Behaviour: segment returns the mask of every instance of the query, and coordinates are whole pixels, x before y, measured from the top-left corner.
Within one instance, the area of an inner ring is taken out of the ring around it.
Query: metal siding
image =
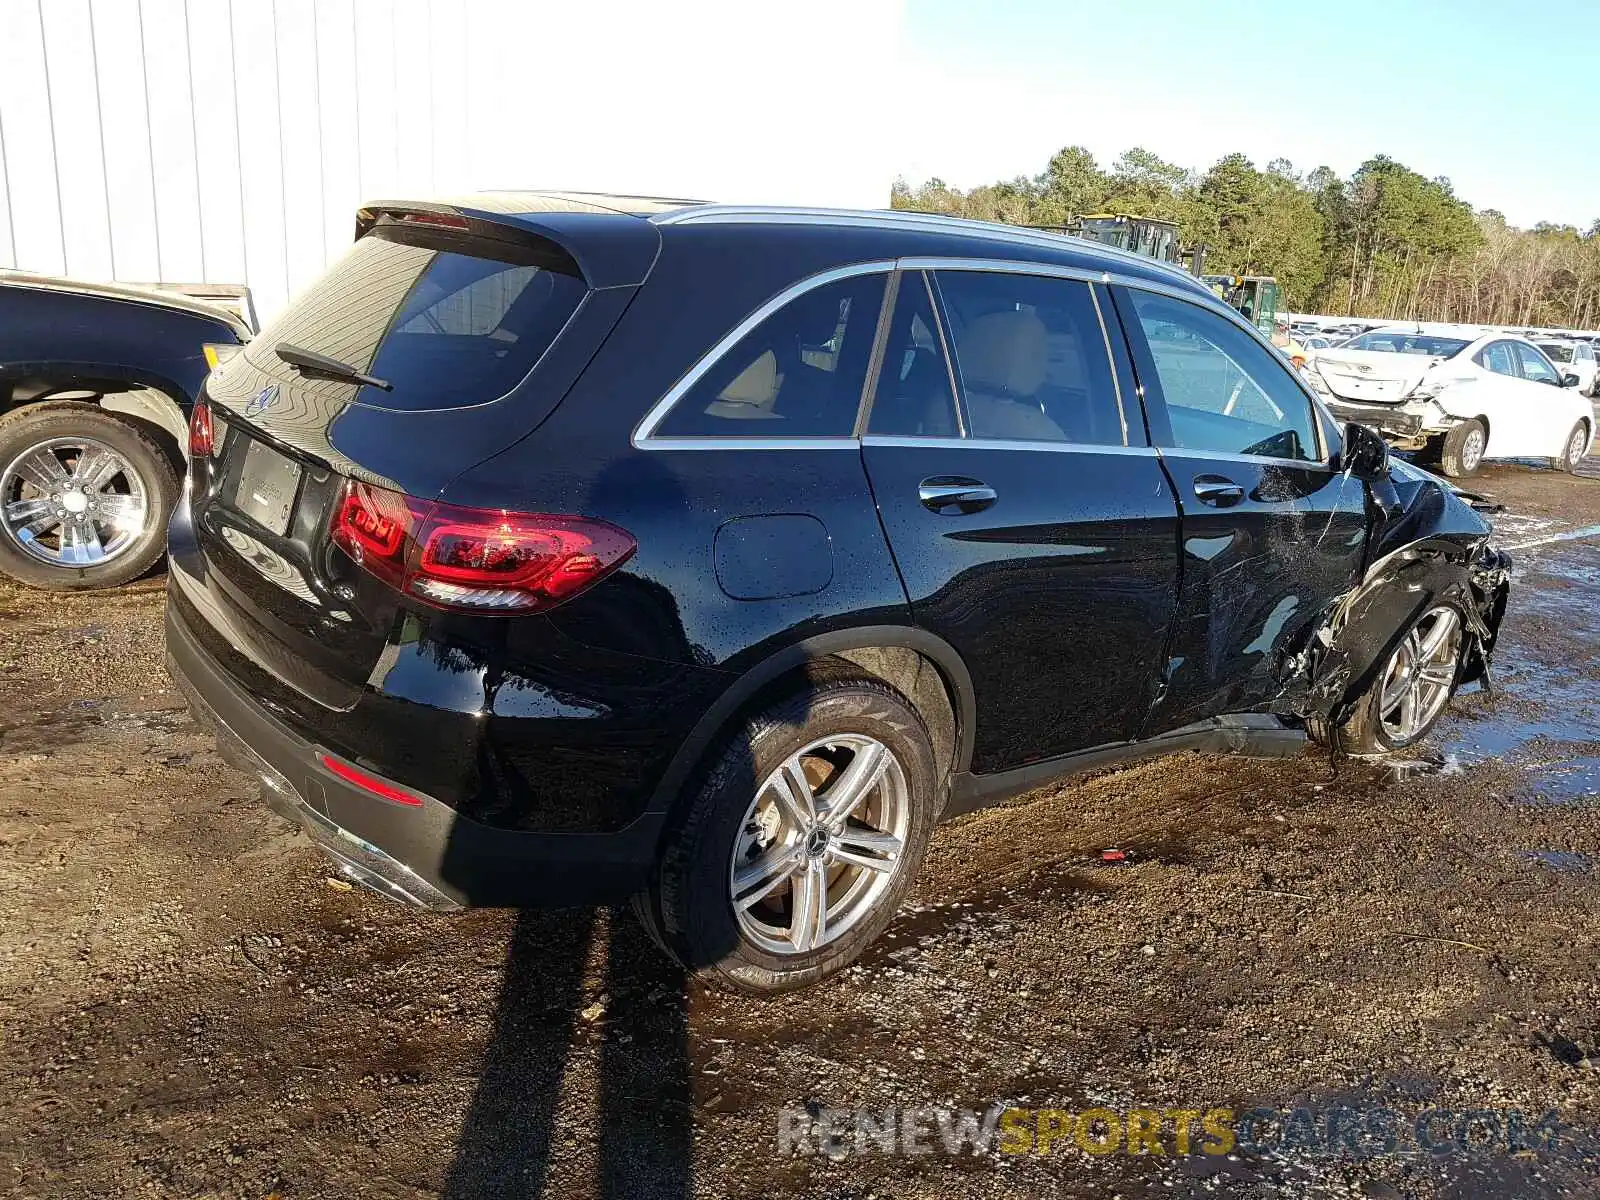
[[[599,5],[513,0],[0,0],[0,261],[0,265],[85,278],[250,285],[260,315],[270,318],[350,243],[356,209],[364,198],[509,187],[561,187],[776,202],[877,206],[886,202],[892,153],[873,122],[840,119],[840,112],[879,112],[893,92],[903,0],[822,0],[800,7],[699,0],[689,13],[645,0]]]

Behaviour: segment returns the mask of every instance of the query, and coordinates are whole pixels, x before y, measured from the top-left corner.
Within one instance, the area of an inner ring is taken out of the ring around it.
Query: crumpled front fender
[[[1301,651],[1286,663],[1290,676],[1286,692],[1294,696],[1296,716],[1319,718],[1337,726],[1346,718],[1414,621],[1430,608],[1447,603],[1460,613],[1466,633],[1461,683],[1485,678],[1509,598],[1510,556],[1490,545],[1491,528],[1473,508],[1445,482],[1412,467],[1373,487],[1373,529],[1369,543],[1368,564],[1356,586],[1333,601]]]

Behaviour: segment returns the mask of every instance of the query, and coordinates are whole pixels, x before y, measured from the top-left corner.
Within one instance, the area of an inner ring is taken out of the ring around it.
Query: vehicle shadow
[[[506,957],[504,978],[476,1090],[458,1135],[443,1194],[455,1200],[484,1197],[534,1197],[557,1187],[599,1197],[687,1197],[692,1185],[693,1099],[687,1041],[688,973],[663,954],[626,905],[606,910],[522,910],[518,914]],[[606,584],[610,603],[605,622],[610,639],[626,633],[626,651],[646,659],[698,663],[706,653],[691,644],[671,591],[626,569]],[[633,511],[632,531],[643,540],[655,531],[637,527],[642,519],[672,527],[687,503],[681,485],[657,462],[603,470],[580,508],[602,518]],[[474,869],[465,845],[446,848],[447,873],[466,881]],[[754,758],[746,749],[742,781],[755,788]],[[487,678],[498,677],[497,662],[486,661]],[[702,949],[714,960],[726,948]]]
[[[691,1193],[692,1113],[686,1033],[687,1003],[685,972],[667,961],[629,912],[619,909],[519,911],[506,957],[504,978],[477,1086],[459,1134],[442,1194],[453,1199],[542,1196],[552,1175],[593,1170],[591,1194],[602,1197],[685,1197]],[[603,952],[603,987],[585,986],[595,951]],[[591,1095],[596,1119],[587,1118]]]

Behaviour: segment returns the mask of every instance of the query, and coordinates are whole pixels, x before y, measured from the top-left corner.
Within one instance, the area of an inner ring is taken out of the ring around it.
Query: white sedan
[[[1473,339],[1425,333],[1409,328],[1375,328],[1333,349],[1312,352],[1304,373],[1335,416],[1377,428],[1398,448],[1421,450],[1436,458],[1447,476],[1471,476],[1487,458],[1546,458],[1573,472],[1592,446],[1595,435],[1595,410],[1578,389],[1578,376],[1559,369],[1536,345],[1520,337],[1495,333]]]

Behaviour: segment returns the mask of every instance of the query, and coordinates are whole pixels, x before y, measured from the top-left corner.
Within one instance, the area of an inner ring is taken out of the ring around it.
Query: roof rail
[[[993,222],[906,210],[868,210],[800,207],[712,205],[677,210],[652,217],[653,222],[662,225],[696,224],[783,223],[906,229],[929,233],[960,233],[993,241],[1040,248],[1063,249],[1063,239],[1070,235]],[[1180,268],[1145,255],[1082,239],[1074,239],[1075,247],[1122,262],[1154,268],[1206,291],[1203,284]]]

